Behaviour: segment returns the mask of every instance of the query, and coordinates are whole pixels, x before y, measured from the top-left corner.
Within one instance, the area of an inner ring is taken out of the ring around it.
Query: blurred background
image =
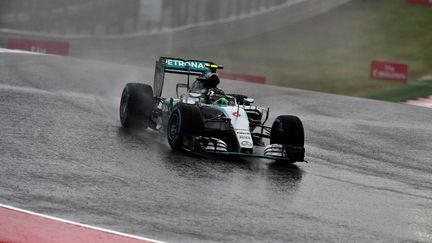
[[[159,56],[174,56],[186,59],[204,59],[223,64],[227,73],[261,78],[267,84],[312,90],[345,95],[365,97],[398,102],[432,95],[432,41],[432,9],[429,0],[216,0],[4,0],[0,0],[0,47],[20,49],[18,42],[25,40],[37,44],[39,40],[51,43],[66,43],[68,49],[65,53],[70,56],[139,66],[152,67]],[[50,48],[43,45],[29,50],[50,53]],[[383,62],[382,67],[375,67],[374,61]],[[402,71],[398,71],[401,64]]]

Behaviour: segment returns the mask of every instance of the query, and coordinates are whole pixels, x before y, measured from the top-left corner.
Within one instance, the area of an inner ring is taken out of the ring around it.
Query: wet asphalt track
[[[226,81],[222,86],[226,90],[245,93],[256,98],[256,103],[271,107],[273,117],[278,114],[295,114],[301,117],[305,125],[307,158],[311,163],[285,166],[258,159],[230,159],[195,156],[171,152],[164,138],[153,131],[133,131],[121,129],[118,118],[119,97],[124,83],[153,79],[153,70],[58,57],[5,54],[0,55],[0,203],[106,228],[172,242],[255,242],[318,241],[322,242],[371,241],[432,241],[432,109],[296,90]]]

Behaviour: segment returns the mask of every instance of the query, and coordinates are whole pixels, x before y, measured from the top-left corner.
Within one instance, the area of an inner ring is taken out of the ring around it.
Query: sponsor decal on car
[[[237,131],[236,130],[237,136],[239,143],[242,147],[251,148],[253,147],[252,136],[251,138],[251,133],[247,131]]]
[[[249,141],[243,141],[242,140],[241,145],[248,147],[251,147],[253,144]]]
[[[235,117],[239,117],[242,115],[238,112],[234,112],[231,114]]]
[[[185,61],[178,59],[166,59],[165,62],[165,66],[166,68],[181,69],[185,69],[190,68],[194,70],[200,70],[204,71],[208,69],[205,65],[207,64],[206,62],[192,61]]]
[[[237,134],[250,135],[250,132],[247,132],[237,131]]]

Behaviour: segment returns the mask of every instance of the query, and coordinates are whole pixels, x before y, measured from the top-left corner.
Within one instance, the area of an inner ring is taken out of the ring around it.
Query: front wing
[[[298,148],[297,151],[293,151],[292,154],[289,155],[285,157],[274,156],[255,153],[248,153],[234,152],[230,152],[216,151],[206,150],[205,153],[218,155],[227,156],[249,157],[257,158],[261,158],[273,160],[286,162],[290,163],[301,162],[306,162],[304,159],[304,148]]]

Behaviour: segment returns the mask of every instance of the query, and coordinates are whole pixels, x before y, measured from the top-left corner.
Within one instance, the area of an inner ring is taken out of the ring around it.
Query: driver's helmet
[[[217,74],[209,71],[202,74],[202,75],[197,78],[200,82],[202,82],[204,88],[213,88],[217,87],[217,86],[220,82],[220,80]]]

